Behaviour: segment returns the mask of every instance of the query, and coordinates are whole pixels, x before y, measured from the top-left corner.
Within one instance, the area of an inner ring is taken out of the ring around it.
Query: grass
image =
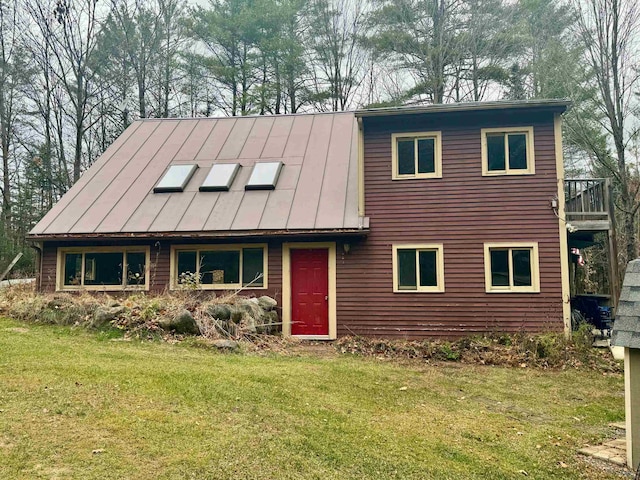
[[[623,381],[620,375],[583,370],[557,371],[461,365],[428,366],[417,362],[401,363],[345,355],[337,357],[223,354],[179,344],[114,341],[110,332],[98,334],[68,327],[28,325],[0,318],[0,479],[505,479],[529,477],[539,479],[617,478],[614,472],[586,462],[575,451],[587,442],[596,442],[612,434],[607,422],[620,421],[624,415]]]

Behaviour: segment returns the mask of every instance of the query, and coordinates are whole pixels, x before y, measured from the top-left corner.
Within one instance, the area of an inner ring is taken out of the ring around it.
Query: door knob
[[[329,300],[328,299],[328,296],[325,296],[325,301]]]

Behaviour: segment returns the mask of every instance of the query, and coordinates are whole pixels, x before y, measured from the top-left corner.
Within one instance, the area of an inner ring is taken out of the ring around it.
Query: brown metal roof
[[[172,232],[214,232],[280,231],[346,230],[362,228],[367,223],[358,217],[358,185],[357,168],[358,128],[354,113],[344,113],[200,119],[140,120],[130,126],[30,232],[31,237],[92,235],[101,234],[158,234]],[[244,191],[253,166],[257,161],[282,161],[284,165],[274,191]],[[153,193],[153,189],[169,165],[196,163],[199,167],[182,192]],[[200,192],[199,188],[214,163],[238,163],[242,166],[228,192]]]

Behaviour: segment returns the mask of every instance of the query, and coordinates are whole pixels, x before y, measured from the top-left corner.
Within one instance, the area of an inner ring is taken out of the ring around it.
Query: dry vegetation
[[[116,297],[107,294],[71,293],[40,294],[35,292],[32,286],[19,285],[0,290],[0,314],[30,323],[85,327],[91,329],[115,329],[121,331],[126,338],[175,340],[184,337],[171,327],[174,319],[186,311],[194,318],[200,336],[206,339],[232,338],[249,340],[261,333],[269,333],[277,326],[277,322],[256,325],[256,320],[266,313],[254,298],[250,300],[234,293],[216,297],[193,291],[185,291],[155,296],[142,293]],[[216,313],[221,308],[226,309],[230,321],[221,322]]]
[[[272,317],[268,328],[256,328],[249,319],[261,317],[264,313],[255,298],[253,302],[235,293],[213,298],[194,291],[185,291],[157,296],[138,294],[117,298],[104,294],[38,294],[29,286],[15,286],[0,291],[0,314],[30,323],[78,326],[105,331],[128,338],[147,339],[160,339],[171,342],[184,340],[185,336],[167,328],[166,323],[186,310],[196,322],[199,335],[189,340],[192,345],[204,347],[221,338],[239,340],[244,351],[277,352],[283,354],[296,354],[305,349],[322,356],[337,353],[388,359],[407,359],[422,362],[455,362],[484,365],[495,365],[522,368],[565,369],[586,369],[619,374],[623,367],[613,359],[608,349],[595,349],[591,347],[593,339],[589,327],[585,325],[568,340],[562,334],[552,333],[533,335],[524,333],[512,335],[496,334],[463,338],[455,341],[434,340],[426,341],[408,341],[373,339],[354,336],[341,338],[331,345],[291,340],[269,334],[279,329],[279,323]],[[231,318],[225,323],[220,321],[217,314],[222,307],[231,309]]]
[[[615,360],[608,349],[597,349],[592,347],[593,337],[590,326],[585,324],[569,340],[561,333],[531,334],[519,333],[514,335],[494,334],[483,336],[466,337],[455,341],[394,341],[356,337],[346,337],[338,339],[335,344],[340,352],[385,358],[418,359],[428,362],[451,361],[472,364],[505,366],[523,368],[532,367],[546,369],[590,369],[605,372],[622,373],[622,363]]]

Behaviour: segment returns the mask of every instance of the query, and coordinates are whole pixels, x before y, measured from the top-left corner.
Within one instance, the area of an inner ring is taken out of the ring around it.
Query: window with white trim
[[[537,243],[488,243],[484,245],[485,253],[485,273],[486,291],[491,293],[510,292],[539,292],[539,270],[538,247]]]
[[[415,133],[392,134],[392,179],[439,178],[442,176],[441,157],[441,132],[419,132]]]
[[[231,245],[183,246],[173,248],[172,257],[172,287],[177,288],[188,285],[194,285],[203,289],[261,288],[267,288],[267,246],[262,244],[256,245],[248,244],[235,246]]]
[[[481,130],[482,140],[482,161],[483,175],[487,176],[496,175],[519,175],[535,173],[535,165],[533,127],[512,127],[508,128],[490,128]]]
[[[58,251],[59,267],[58,290],[73,290],[86,289],[90,290],[141,289],[148,289],[149,247],[84,247],[82,248],[63,248]]]
[[[422,244],[420,245],[393,245],[393,270],[394,292],[444,292],[444,261],[442,244]]]

